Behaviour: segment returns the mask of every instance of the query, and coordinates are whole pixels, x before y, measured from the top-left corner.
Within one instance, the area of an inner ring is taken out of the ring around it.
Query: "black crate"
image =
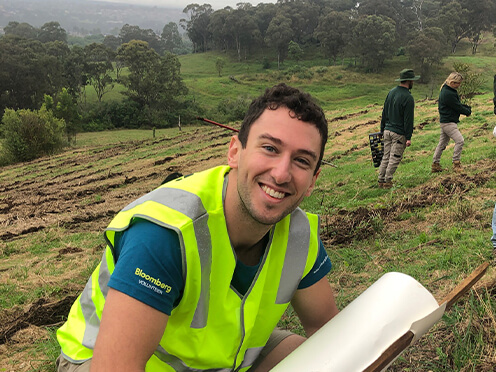
[[[384,150],[384,146],[382,134],[379,132],[375,132],[377,133],[373,133],[369,134],[369,139],[372,156],[374,167],[379,167],[382,160]]]

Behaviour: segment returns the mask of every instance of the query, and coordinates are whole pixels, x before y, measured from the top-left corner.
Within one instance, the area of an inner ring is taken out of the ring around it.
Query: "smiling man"
[[[125,207],[112,221],[104,233],[108,244],[102,260],[72,308],[67,321],[57,333],[62,352],[57,361],[58,371],[158,371],[268,371],[304,341],[304,337],[276,328],[277,324],[290,302],[298,315],[308,337],[338,313],[327,275],[332,265],[319,238],[319,218],[298,208],[305,197],[310,195],[320,172],[320,166],[327,138],[327,123],[322,109],[315,104],[309,94],[280,83],[252,102],[238,134],[231,139],[227,156],[228,166],[222,166],[171,181]]]

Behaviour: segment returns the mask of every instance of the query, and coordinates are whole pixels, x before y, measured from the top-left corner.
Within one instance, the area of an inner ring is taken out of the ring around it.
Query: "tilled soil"
[[[130,202],[161,184],[167,175],[173,172],[187,174],[225,163],[225,154],[232,133],[222,129],[206,127],[186,132],[177,132],[176,136],[128,142],[109,146],[97,146],[71,150],[55,156],[43,158],[18,166],[14,165],[3,169],[4,176],[0,178],[0,252],[10,242],[23,239],[42,230],[57,227],[65,229],[68,234],[91,231],[101,232],[117,212]],[[400,225],[404,222],[398,217],[405,212],[410,212],[434,204],[443,205],[463,197],[476,187],[483,187],[495,174],[496,164],[490,160],[477,163],[477,175],[459,174],[447,174],[438,178],[435,182],[423,185],[405,195],[386,207],[368,208],[335,211],[331,214],[322,216],[322,237],[329,246],[349,243],[353,240],[367,239],[375,233],[373,222],[377,217],[390,226]],[[42,337],[39,332],[27,332],[40,327],[59,325],[67,314],[71,305],[82,288],[76,285],[65,288],[55,296],[48,295],[24,306],[0,311],[0,361],[6,355],[11,364],[0,365],[0,370],[10,370],[10,365],[16,365],[15,370],[34,370],[30,366],[20,367],[19,358],[30,358],[20,352]],[[54,259],[58,260],[86,253],[79,247],[69,246],[59,250]],[[342,156],[367,146],[366,141],[362,146],[343,148]],[[12,269],[7,266],[0,266],[0,284],[4,283],[1,275]],[[169,155],[154,155],[168,148],[176,149]],[[378,124],[373,120],[362,124],[366,129]],[[200,143],[211,143],[210,147],[200,147]],[[489,291],[495,292],[494,285]]]

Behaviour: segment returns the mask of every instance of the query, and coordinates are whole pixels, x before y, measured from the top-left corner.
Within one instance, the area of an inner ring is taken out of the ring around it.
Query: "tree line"
[[[379,71],[387,59],[400,54],[407,54],[424,80],[428,80],[432,70],[447,54],[455,52],[461,39],[470,39],[474,55],[483,39],[482,35],[492,29],[495,18],[496,0],[365,0],[358,2],[354,0],[278,0],[276,4],[264,3],[253,6],[249,3],[238,3],[236,8],[228,7],[216,11],[208,4],[188,4],[183,11],[186,17],[179,22],[193,44],[193,52],[216,51],[234,51],[240,63],[258,50],[269,59],[274,51],[279,67],[289,55],[304,58],[304,50],[311,46],[318,48],[332,65],[345,58],[352,59],[366,71]],[[84,95],[84,86],[92,84],[99,100],[114,87],[115,82],[122,82],[127,88],[126,95],[141,109],[155,105],[166,95],[175,97],[185,92],[180,79],[178,60],[172,55],[182,50],[183,46],[177,23],[165,24],[161,34],[126,23],[117,36],[105,35],[103,42],[69,48],[66,31],[55,21],[47,23],[38,29],[28,24],[12,21],[4,28],[5,36],[0,39],[0,114],[5,107],[39,109],[46,93],[54,97],[64,86],[77,103]],[[160,91],[160,81],[168,80],[176,90]],[[123,67],[128,67],[129,75],[121,75]]]
[[[0,74],[0,109],[2,113],[5,108],[16,109],[38,109],[45,101],[45,95],[49,95],[57,101],[63,90],[70,95],[75,105],[84,104],[87,86],[92,86],[95,90],[98,102],[102,102],[103,96],[113,89],[116,83],[123,84],[127,90],[123,92],[128,99],[120,109],[127,111],[127,115],[141,115],[127,120],[112,121],[111,125],[134,126],[153,124],[157,125],[169,119],[171,115],[177,117],[176,111],[180,109],[180,97],[185,95],[187,90],[180,76],[180,65],[176,55],[165,49],[160,54],[153,48],[154,44],[137,38],[128,37],[114,49],[102,43],[92,43],[83,47],[77,46],[70,48],[67,44],[67,35],[58,22],[50,22],[37,29],[24,23],[10,22],[5,29],[5,36],[0,38],[0,63],[2,67]],[[87,111],[89,116],[85,117],[86,123],[98,121],[98,115],[91,115],[91,110]],[[126,30],[135,28],[127,25],[123,27],[122,36],[128,35]],[[163,121],[156,122],[157,115],[161,117]],[[111,110],[103,116],[115,114]],[[126,74],[122,73],[125,66]]]
[[[39,156],[60,150],[61,146],[75,140],[76,133],[83,130],[90,131],[124,127],[128,128],[149,127],[165,127],[177,122],[180,114],[186,120],[195,110],[195,104],[186,100],[187,89],[180,76],[180,64],[177,56],[168,50],[174,43],[165,43],[161,53],[157,53],[158,44],[130,35],[137,30],[145,36],[154,36],[147,30],[141,30],[137,27],[125,25],[121,31],[122,42],[115,49],[103,43],[92,43],[85,46],[68,47],[66,31],[54,21],[45,24],[39,29],[25,23],[11,22],[4,28],[5,34],[0,40],[0,112],[1,122],[0,135],[5,139],[3,149],[10,154],[0,154],[1,163],[30,160]],[[107,102],[101,99],[117,85],[124,86],[125,99]],[[87,103],[86,96],[88,86],[93,86],[98,103]],[[66,141],[60,140],[64,134]]]
[[[185,18],[180,21],[192,43],[195,52],[214,50],[220,51],[229,50],[235,51],[240,62],[258,48],[270,48],[277,51],[278,65],[287,57],[290,43],[296,43],[301,47],[312,45],[318,47],[331,63],[336,63],[337,59],[346,57],[354,59],[368,71],[378,71],[384,64],[385,60],[397,54],[407,54],[420,70],[422,76],[429,77],[431,69],[445,56],[455,52],[460,41],[466,37],[472,44],[472,54],[476,53],[485,32],[492,30],[495,21],[496,0],[491,0],[291,0],[278,0],[276,4],[260,4],[254,7],[249,3],[238,3],[237,8],[227,7],[215,12],[209,4],[190,4],[184,8]]]
[[[264,3],[253,6],[249,3],[238,3],[236,8],[228,7],[216,11],[208,4],[189,4],[184,9],[185,18],[178,24],[171,22],[165,25],[161,33],[127,24],[122,27],[118,36],[106,35],[101,43],[95,42],[82,46],[68,46],[68,34],[55,20],[37,28],[25,23],[12,21],[4,28],[5,34],[0,41],[0,117],[7,110],[38,110],[43,107],[64,122],[63,127],[69,143],[80,130],[99,130],[119,127],[172,126],[181,115],[185,120],[203,110],[186,99],[187,89],[182,80],[177,55],[185,50],[179,30],[181,26],[193,45],[193,53],[209,51],[232,52],[240,63],[252,55],[263,56],[264,64],[270,58],[276,59],[279,68],[289,56],[295,59],[304,59],[305,50],[316,49],[333,64],[349,59],[365,71],[380,71],[387,59],[405,53],[426,82],[445,56],[455,52],[461,39],[468,39],[472,46],[472,53],[476,54],[484,34],[492,29],[495,19],[496,0],[361,0],[278,0],[276,4]],[[118,84],[124,86],[125,99],[118,102],[104,102],[102,98]],[[89,85],[95,89],[98,104],[86,104],[86,89]],[[239,102],[230,111],[237,114],[243,111],[238,108],[247,102]],[[223,65],[220,60],[215,64],[220,76]],[[5,125],[0,134],[5,136]]]

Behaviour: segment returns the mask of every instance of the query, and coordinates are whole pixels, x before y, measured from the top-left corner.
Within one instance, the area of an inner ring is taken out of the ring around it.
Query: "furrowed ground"
[[[430,175],[430,160],[439,135],[435,102],[427,100],[417,103],[417,119],[412,146],[408,150],[395,178],[396,186],[389,191],[376,188],[376,171],[371,164],[368,134],[378,130],[382,106],[372,105],[345,113],[327,111],[330,128],[325,160],[333,165],[325,165],[313,196],[305,204],[304,208],[322,215],[322,238],[335,265],[329,276],[341,309],[387,271],[400,271],[411,275],[429,289],[437,299],[441,299],[483,262],[492,260],[490,240],[492,209],[496,200],[495,179],[496,161],[495,140],[491,134],[494,123],[490,98],[484,97],[474,102],[474,111],[482,113],[461,127],[467,143],[464,161],[465,169],[460,175],[449,171],[436,175]],[[225,155],[232,133],[224,129],[203,125],[163,130],[153,139],[150,131],[145,137],[105,144],[77,147],[58,155],[0,169],[0,371],[54,371],[54,361],[59,351],[54,340],[54,330],[62,324],[74,299],[82,290],[88,277],[98,262],[104,249],[103,230],[117,212],[131,201],[158,186],[170,172],[187,174],[225,163]],[[492,265],[486,274],[458,304],[416,344],[409,348],[390,368],[394,371],[493,371],[496,364],[496,273]],[[301,331],[291,310],[280,324],[296,331]],[[449,168],[450,145],[443,157],[443,165]]]

